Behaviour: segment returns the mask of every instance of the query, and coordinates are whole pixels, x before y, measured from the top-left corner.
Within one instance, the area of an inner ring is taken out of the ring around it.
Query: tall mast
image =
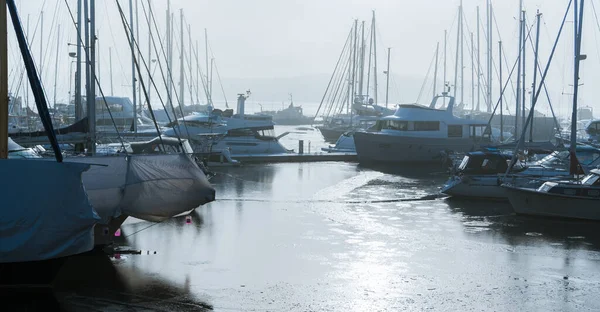
[[[522,46],[522,74],[523,76],[521,81],[522,85],[521,95],[522,97],[521,101],[522,111],[522,123],[525,127],[526,119],[525,105],[526,101],[526,50],[527,35],[526,28],[527,28],[525,11],[523,9],[522,14],[522,19],[523,23],[522,30],[523,33],[522,38],[523,41]],[[523,128],[524,131],[526,131],[526,128]],[[531,123],[533,123],[533,119],[532,121]]]
[[[140,25],[139,18],[139,0],[134,0],[135,2],[135,36],[137,44],[136,53],[137,51],[137,59],[139,63],[141,59],[141,51],[140,47],[139,38],[141,38],[139,31],[139,23]],[[143,97],[142,93],[141,80],[140,83],[140,87],[136,89],[138,93],[137,98],[139,102],[140,113],[142,112],[143,108]],[[143,79],[142,78],[141,75],[141,71],[139,74],[138,72],[139,80]],[[131,25],[133,32],[133,25]],[[135,82],[138,82],[137,78]],[[133,65],[135,66],[135,62]]]
[[[460,2],[459,15],[460,24],[459,22],[460,31],[460,52],[461,82],[461,99],[460,104],[464,104],[464,53],[463,55],[464,47],[464,34],[463,11],[462,0]]]
[[[54,109],[54,113],[56,113],[56,108],[57,88],[57,82],[58,76],[57,78],[58,68],[58,64],[60,48],[60,24],[58,24],[57,33],[57,45],[56,50],[55,65],[54,84],[54,88],[53,93],[54,91],[53,101]]]
[[[503,94],[502,90],[503,88],[502,67],[502,41],[498,41],[499,57],[499,77],[500,97],[499,101],[500,111],[500,142],[504,141],[503,132],[504,128],[503,123]]]
[[[206,91],[207,103],[209,105],[211,105],[212,100],[211,102],[212,97],[211,96],[209,88],[208,90],[209,70],[209,66],[208,61],[209,63],[208,45],[207,30],[206,28],[204,29],[205,35],[205,64],[207,87],[206,85],[207,93]]]
[[[151,0],[148,0],[148,10],[149,12],[147,21],[148,33],[148,61],[147,59],[148,65],[148,82],[151,86],[152,84],[152,71],[151,73],[152,67],[152,27],[151,22],[153,19],[152,4]],[[148,105],[150,108],[151,97],[151,93],[152,87],[147,88]]]
[[[171,111],[172,103],[171,77],[171,70],[169,61],[170,57],[170,37],[171,33],[170,28],[171,25],[170,20],[171,16],[170,11],[170,0],[167,2],[166,19],[166,41],[167,49],[166,53],[167,73],[167,80],[166,84],[167,98],[167,105],[166,107],[169,112]]]
[[[183,9],[180,9],[180,64],[180,100],[179,104],[182,109],[183,109],[184,105],[184,88],[185,84],[184,79],[185,79],[184,70],[185,72],[184,63],[184,55],[185,57],[184,50],[184,30],[183,13]]]
[[[88,147],[88,152],[95,156],[96,150],[96,122],[95,93],[96,74],[95,70],[96,66],[95,41],[96,41],[95,34],[95,0],[90,0],[90,14],[89,18],[90,24],[89,32],[88,36],[90,41],[89,54],[90,61],[89,68],[89,77],[88,96],[86,94],[89,121],[88,119],[90,140]]]
[[[571,120],[571,133],[570,156],[571,163],[570,170],[570,174],[576,174],[577,170],[575,161],[576,157],[576,143],[577,121],[577,115],[579,80],[579,76],[580,60],[585,59],[581,54],[581,49],[583,14],[584,0],[581,0],[581,4],[578,9],[578,1],[574,0],[574,31],[575,35],[574,54],[574,73],[573,80],[574,78],[573,89],[573,104]]]
[[[437,94],[437,84],[438,66],[439,48],[439,43],[438,41],[436,45],[435,60],[434,78],[433,81],[433,96],[434,98]]]
[[[515,121],[515,140],[517,140],[517,136],[519,135],[518,128],[520,110],[521,92],[521,72],[522,64],[521,60],[522,56],[523,33],[523,26],[524,28],[523,21],[521,12],[522,4],[522,0],[520,0],[519,15],[519,39],[518,48],[519,48],[518,52],[517,69],[516,98]]]
[[[212,103],[212,93],[213,75],[214,61],[214,57],[211,57],[210,66],[210,71],[208,83],[209,94],[211,95],[211,105]]]
[[[109,64],[110,76],[110,80],[111,96],[114,96],[114,92],[113,77],[112,57],[112,49],[113,48],[109,47]]]
[[[387,62],[386,81],[386,99],[385,104],[386,102],[386,108],[388,108],[388,104],[389,86],[390,66],[390,56],[391,48],[388,48],[388,57]]]
[[[475,107],[475,82],[474,75],[475,69],[474,48],[475,50],[474,41],[474,36],[473,32],[470,33],[471,49],[471,111],[473,111]]]
[[[365,27],[365,21],[362,21],[361,34],[360,50],[361,52],[359,65],[360,63],[359,81],[358,94],[361,98],[363,94],[364,73],[364,69],[365,47],[364,33]]]
[[[453,96],[456,102],[457,91],[459,66],[460,48],[461,27],[460,26],[461,22],[462,22],[460,18],[461,7],[459,5],[458,12],[458,18],[456,44],[455,64],[454,75],[454,80],[453,84],[454,84]]]
[[[8,111],[9,107],[8,88],[8,51],[7,34],[8,30],[7,23],[7,8],[6,1],[2,0],[0,3],[0,51],[3,51],[0,54],[0,159],[8,159]]]
[[[89,52],[90,43],[89,32],[89,5],[88,0],[83,0],[84,12],[83,21],[84,21],[85,53],[85,63],[86,77],[85,75],[86,83],[85,87],[86,93],[86,111],[89,120],[91,118],[89,110],[89,99],[91,92],[90,93],[91,80],[90,75]]]
[[[356,71],[357,49],[358,39],[357,35],[358,27],[358,22],[355,18],[354,29],[354,41],[352,55],[352,79],[351,77],[352,85],[351,100],[348,113],[351,113],[353,110],[354,99],[356,95],[355,87],[356,85]]]
[[[351,30],[351,34],[348,57],[348,68],[347,77],[348,85],[347,94],[346,113],[348,113],[350,106],[351,108],[352,102],[352,97],[353,99],[352,92],[353,88],[352,87],[353,83],[352,78],[352,57],[353,55],[352,50],[354,46],[353,43],[354,38],[353,35],[354,28],[354,24],[353,23]],[[343,110],[343,104],[342,107],[340,111],[341,113]]]
[[[443,70],[443,85],[442,83],[443,92],[446,92],[447,74],[447,30],[444,30],[444,51]],[[446,97],[443,97],[443,102],[445,108],[446,102]]]
[[[173,38],[174,30],[174,13],[170,11],[169,23],[169,42],[168,46],[169,52],[168,68],[170,88],[171,100],[170,102],[171,104],[169,108],[172,112],[174,106],[173,97],[174,93],[173,91],[174,87],[173,72],[173,49],[174,36]],[[174,101],[177,101],[176,96]]]
[[[536,38],[534,56],[534,62],[533,79],[532,88],[531,95],[532,93],[531,100],[532,98],[531,104],[531,108],[533,111],[533,99],[534,95],[536,92],[537,76],[538,60],[540,25],[540,20],[541,14],[538,8],[536,16]],[[533,140],[533,121],[530,126],[530,136],[529,138],[531,143]]]
[[[30,90],[28,78],[27,80],[26,78],[26,87],[25,92],[26,106],[29,107],[29,88]],[[27,32],[26,37],[28,44],[29,42],[29,26],[30,14],[28,14],[27,17]],[[78,17],[80,21],[81,18],[80,13],[81,9],[80,8],[81,4],[81,0],[78,0]],[[78,38],[77,43],[80,50],[80,43],[79,39],[80,37],[78,34]],[[78,49],[77,53],[79,56],[80,51]],[[77,106],[76,108],[76,113],[77,111]],[[79,27],[77,27],[78,29],[79,31]],[[78,62],[78,66],[80,65]]]
[[[200,77],[199,52],[199,47],[198,40],[196,40],[196,50],[195,48],[196,54],[195,52],[196,60],[196,85],[197,83],[196,92],[196,101],[198,104],[200,103],[199,98],[199,93],[201,81]]]
[[[374,69],[374,102],[377,106],[378,100],[378,87],[377,78],[378,74],[377,67],[377,53],[376,46],[377,48],[376,33],[375,12],[373,9],[372,14],[373,14],[372,21],[373,44]]]
[[[193,81],[193,70],[192,66],[193,62],[193,48],[191,36],[191,26],[192,25],[188,24],[188,37],[189,59],[188,57],[189,65],[189,83],[190,103],[194,105],[193,89],[192,85]]]
[[[492,46],[492,35],[493,13],[493,8],[491,0],[489,0],[488,5],[489,5],[488,28],[488,78],[487,85],[488,89],[487,96],[487,112],[491,112],[492,100],[492,69],[493,65]]]
[[[44,18],[44,14],[43,9],[40,13],[40,26],[41,24],[40,31],[40,48],[39,71],[39,75],[43,82],[42,76],[43,64],[43,48],[44,50],[43,41],[44,37],[43,33],[44,27],[44,21],[43,16]]]
[[[131,67],[132,95],[134,112],[133,113],[133,130],[137,135],[137,114],[138,108],[137,104],[136,83],[135,57],[134,45],[135,39],[133,13],[133,9],[132,0],[129,0],[130,22],[129,21],[130,27],[130,32],[131,38],[130,42],[131,50]]]
[[[81,31],[82,23],[82,0],[78,0],[77,5],[77,40],[76,61],[75,86],[75,97],[74,101],[75,107],[75,116],[76,120],[80,120],[83,116],[83,112],[81,100],[82,98],[81,93],[82,89],[81,85],[82,61],[81,63],[82,45]]]
[[[476,110],[480,112],[480,104],[481,82],[481,72],[480,51],[480,15],[479,6],[477,6],[477,54],[476,58],[477,66],[477,103]]]

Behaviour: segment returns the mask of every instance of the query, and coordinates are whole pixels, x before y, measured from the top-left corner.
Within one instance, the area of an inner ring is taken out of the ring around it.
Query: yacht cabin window
[[[408,123],[407,121],[393,120],[387,120],[382,122],[382,129],[396,130],[403,131],[408,131]]]
[[[593,123],[592,123],[588,126],[587,131],[590,135],[596,135],[600,134],[600,123],[596,122],[595,122]]]
[[[463,126],[461,125],[448,125],[448,136],[449,138],[454,137],[462,137],[463,135]]]
[[[439,131],[440,129],[440,122],[438,121],[415,121],[414,124],[414,131]]]

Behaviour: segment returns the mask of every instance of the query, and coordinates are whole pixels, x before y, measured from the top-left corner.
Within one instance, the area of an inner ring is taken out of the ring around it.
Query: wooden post
[[[5,0],[0,0],[0,159],[4,159],[8,158],[8,105],[9,101],[8,94],[8,70],[7,66],[8,60],[7,53],[8,55],[7,40],[7,6]]]

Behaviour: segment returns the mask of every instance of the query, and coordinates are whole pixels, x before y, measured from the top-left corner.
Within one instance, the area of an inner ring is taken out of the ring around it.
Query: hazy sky
[[[391,71],[395,80],[393,85],[402,92],[389,92],[398,95],[393,101],[414,101],[419,90],[403,88],[402,84],[421,86],[434,55],[436,43],[442,48],[444,29],[448,29],[448,80],[453,80],[458,0],[431,0],[425,1],[403,0],[308,0],[300,1],[278,0],[244,0],[194,1],[172,0],[171,7],[175,16],[175,43],[179,45],[179,8],[183,9],[186,22],[191,24],[193,42],[199,41],[201,65],[204,71],[204,28],[208,29],[210,45],[223,80],[244,78],[251,84],[252,78],[326,77],[313,82],[321,84],[331,74],[354,19],[365,20],[370,23],[372,10],[376,11],[377,23],[379,72],[381,73],[386,60],[385,49],[391,47]],[[31,42],[34,58],[40,64],[40,10],[44,9],[43,40],[43,80],[50,100],[53,94],[57,23],[61,23],[61,44],[58,59],[57,97],[59,102],[67,100],[72,73],[68,53],[75,50],[65,44],[75,42],[75,31],[64,0],[22,0],[18,2],[24,25],[29,15],[30,38],[36,33]],[[130,96],[131,62],[128,45],[115,1],[97,0],[97,15],[99,54],[99,76],[106,93],[110,89],[108,48],[112,47],[113,67],[113,84],[116,95]],[[600,30],[592,6],[592,2],[600,8],[598,0],[586,1],[586,9],[583,51],[589,55],[582,67],[582,103],[600,108],[594,101],[593,87],[600,82],[597,72],[600,62],[597,39]],[[554,102],[561,106],[560,112],[567,113],[569,97],[561,93],[571,93],[568,84],[572,84],[572,26],[568,23],[547,83]],[[493,55],[497,60],[499,33],[506,51],[506,58],[512,66],[517,54],[518,0],[493,1],[495,20],[493,36]],[[537,9],[543,12],[540,42],[540,64],[544,67],[568,0],[523,1],[531,25]],[[471,65],[469,31],[476,32],[476,7],[480,5],[481,21],[485,23],[485,0],[464,0],[465,39],[465,102],[470,102]],[[164,39],[166,0],[151,0],[162,39]],[[139,1],[141,47],[143,55],[147,56],[148,34],[141,2],[147,7],[148,0]],[[18,77],[21,69],[16,49],[11,49],[10,60],[13,71],[11,78]],[[175,49],[174,65],[175,83],[179,80],[179,46]],[[481,24],[481,63],[485,69],[485,34]],[[528,87],[531,83],[533,54],[528,48]],[[67,0],[74,14],[76,9],[76,0]],[[493,79],[494,93],[498,94],[496,72]],[[312,90],[324,90],[326,85],[306,87]],[[125,10],[129,10],[129,1],[119,1]],[[231,97],[243,90],[225,90]],[[441,84],[442,58],[440,54],[439,84]],[[186,29],[184,41],[188,50],[188,34]],[[267,91],[254,88],[254,95]],[[18,83],[11,83],[11,90],[16,90]],[[403,82],[408,79],[417,81],[413,84]],[[312,79],[303,79],[303,83],[310,84]],[[305,98],[319,98],[321,93]],[[12,37],[10,42],[15,48],[15,41]],[[384,81],[384,75],[380,73],[380,81]],[[504,66],[505,78],[508,70]]]

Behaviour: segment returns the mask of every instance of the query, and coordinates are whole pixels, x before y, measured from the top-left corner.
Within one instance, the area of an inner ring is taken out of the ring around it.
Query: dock
[[[311,162],[325,162],[329,161],[342,162],[358,162],[357,153],[306,153],[302,154],[296,153],[289,153],[287,154],[275,154],[253,155],[232,155],[233,158],[245,164],[254,163],[288,163]]]

